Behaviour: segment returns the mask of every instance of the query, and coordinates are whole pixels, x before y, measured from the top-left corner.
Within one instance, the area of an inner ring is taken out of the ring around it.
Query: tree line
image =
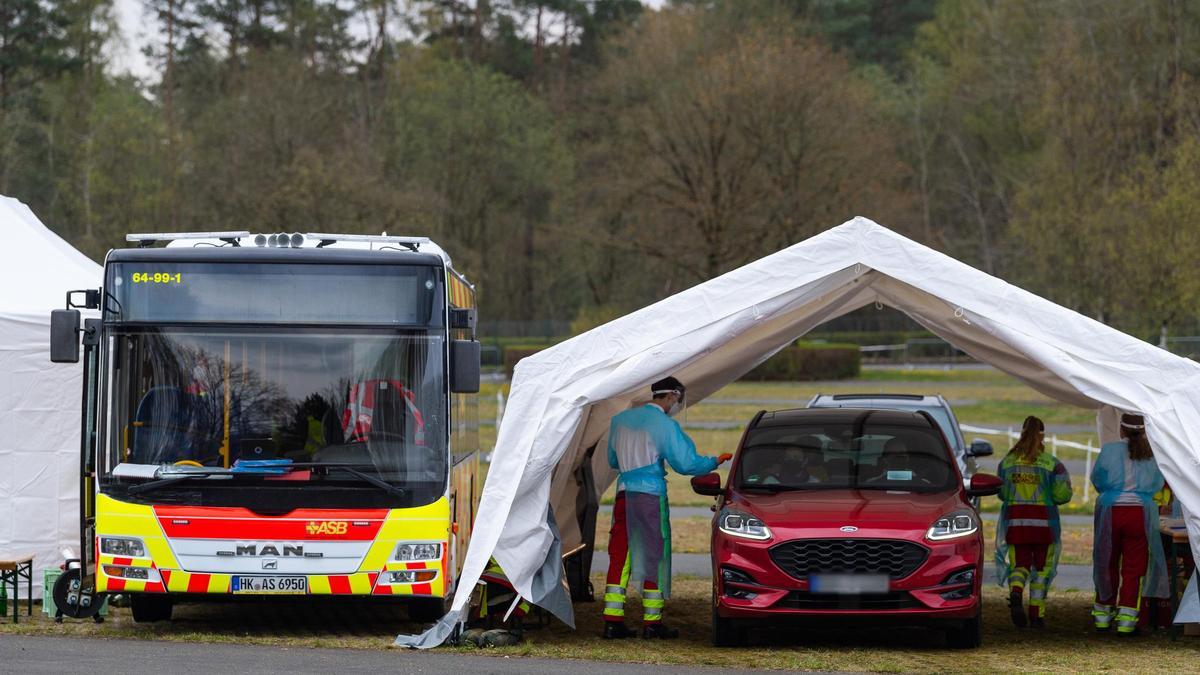
[[[1124,0],[677,0],[655,9],[634,0],[143,0],[152,77],[120,73],[110,60],[117,40],[113,0],[6,0],[0,4],[0,192],[26,201],[49,226],[97,260],[128,232],[173,230],[336,231],[428,235],[441,243],[478,285],[484,319],[569,319],[590,326],[862,215],[1091,316],[1147,337],[1200,329],[1200,231],[1194,218],[1200,210],[1200,5],[1184,0],[1131,3]]]

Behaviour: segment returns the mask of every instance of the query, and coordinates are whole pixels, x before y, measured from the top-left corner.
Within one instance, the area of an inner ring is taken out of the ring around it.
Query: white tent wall
[[[62,548],[79,549],[78,511],[82,369],[80,364],[52,364],[49,359],[49,319],[51,310],[65,308],[66,291],[100,287],[102,268],[46,228],[22,202],[0,195],[0,231],[6,243],[0,251],[0,337],[0,557],[19,554],[34,554],[34,595],[39,596],[42,571],[62,563]],[[27,594],[23,584],[19,596]]]
[[[1093,409],[1111,408],[1145,413],[1157,460],[1188,513],[1200,513],[1200,479],[1196,449],[1200,443],[1200,366],[1034,295],[905,238],[864,218],[856,219],[524,359],[517,367],[462,578],[452,605],[461,610],[489,556],[494,556],[521,593],[536,600],[529,592],[554,539],[544,521],[551,498],[567,551],[577,546],[579,533],[572,517],[578,489],[571,474],[590,446],[602,442],[613,414],[644,398],[651,382],[672,373],[688,385],[688,404],[694,404],[734,380],[817,325],[870,303],[881,302],[906,313],[955,346],[1058,400]],[[1200,544],[1200,520],[1187,518],[1192,541]],[[597,489],[603,491],[612,481],[611,471],[597,472]],[[598,446],[592,466],[607,464]]]
[[[34,554],[35,594],[39,593],[41,570],[56,567],[62,560],[61,550],[68,546],[78,551],[81,387],[81,369],[73,364],[54,365],[49,362],[48,316],[31,315],[0,317],[0,372],[5,376],[0,391],[0,506],[0,555]],[[21,597],[26,593],[22,584]]]

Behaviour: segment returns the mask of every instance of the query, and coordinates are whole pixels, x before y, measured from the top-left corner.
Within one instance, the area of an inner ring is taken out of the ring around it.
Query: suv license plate
[[[809,577],[810,592],[851,595],[887,593],[889,589],[889,576],[885,574],[814,574]]]
[[[307,576],[233,576],[231,587],[232,593],[259,594],[308,594]]]

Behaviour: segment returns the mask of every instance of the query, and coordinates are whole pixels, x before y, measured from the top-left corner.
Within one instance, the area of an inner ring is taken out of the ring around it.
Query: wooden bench
[[[33,594],[32,590],[33,564],[33,554],[24,554],[13,556],[0,556],[0,583],[7,589],[11,583],[12,591],[10,597],[13,607],[13,623],[19,623],[19,582],[22,578],[27,581],[28,598],[27,603],[27,615],[31,617],[32,613]]]

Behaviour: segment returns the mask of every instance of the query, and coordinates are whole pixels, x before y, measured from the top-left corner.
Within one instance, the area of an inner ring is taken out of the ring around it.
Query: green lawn
[[[939,633],[919,628],[811,627],[799,630],[765,629],[753,631],[753,646],[733,649],[712,648],[710,641],[710,582],[706,579],[676,578],[666,612],[667,621],[683,630],[681,638],[673,641],[630,640],[615,644],[601,639],[600,603],[575,604],[577,631],[558,623],[526,632],[523,645],[479,651],[471,647],[447,647],[443,650],[513,658],[527,656],[657,664],[682,664],[729,668],[782,669],[871,672],[1195,672],[1200,641],[1188,637],[1172,643],[1162,631],[1128,639],[1096,634],[1090,629],[1090,593],[1051,591],[1046,630],[1016,629],[1009,621],[1001,590],[990,584],[985,587],[984,644],[981,649],[961,651],[946,648]],[[423,627],[407,621],[402,607],[374,602],[343,603],[310,601],[291,603],[277,602],[180,605],[172,623],[134,624],[126,608],[114,608],[105,624],[68,620],[58,625],[40,614],[15,626],[7,619],[0,620],[0,645],[5,634],[66,635],[104,639],[150,639],[162,641],[272,645],[297,649],[320,647],[355,649],[387,649],[396,633],[417,633]],[[637,625],[641,607],[634,597],[628,607],[631,623]],[[403,654],[397,654],[397,667],[403,669]],[[600,588],[604,581],[597,575],[593,582]]]

